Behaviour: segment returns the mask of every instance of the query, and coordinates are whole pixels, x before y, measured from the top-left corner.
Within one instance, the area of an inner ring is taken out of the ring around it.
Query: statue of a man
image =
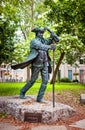
[[[23,62],[16,65],[14,65],[13,64],[12,69],[16,69],[21,68],[21,69],[29,65],[30,63],[31,65],[31,78],[27,83],[20,91],[20,97],[21,99],[25,99],[26,98],[25,96],[26,92],[30,89],[37,79],[38,77],[39,72],[41,72],[42,81],[38,94],[36,101],[39,102],[44,102],[43,98],[44,94],[48,81],[48,74],[51,73],[50,56],[49,58],[48,51],[49,49],[54,50],[56,49],[56,46],[55,45],[51,45],[53,42],[53,38],[51,35],[50,38],[48,40],[43,38],[43,35],[46,29],[38,28],[36,28],[31,31],[34,32],[36,35],[36,37],[31,41],[30,46],[30,53],[27,59]],[[58,38],[57,40],[59,40]]]

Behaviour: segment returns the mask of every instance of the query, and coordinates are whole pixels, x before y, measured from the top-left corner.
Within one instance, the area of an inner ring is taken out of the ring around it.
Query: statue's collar
[[[36,38],[40,41],[45,40],[43,38],[37,37]]]

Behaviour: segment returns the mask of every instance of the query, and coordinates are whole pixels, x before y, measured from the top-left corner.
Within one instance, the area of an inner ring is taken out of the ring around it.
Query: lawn
[[[5,82],[7,83],[0,83],[0,96],[6,96],[19,95],[20,91],[20,90],[25,84],[25,82],[21,83],[11,82],[12,83]],[[56,92],[61,92],[62,94],[62,91],[69,91],[69,90],[76,94],[77,92],[78,94],[80,90],[81,91],[85,93],[85,85],[80,84],[76,83],[55,83],[55,92],[58,93]],[[38,83],[37,81],[32,87],[26,94],[29,95],[27,94],[32,95],[34,94],[35,96],[38,92],[40,85],[39,81]],[[52,84],[48,83],[47,87],[46,92],[52,92]]]

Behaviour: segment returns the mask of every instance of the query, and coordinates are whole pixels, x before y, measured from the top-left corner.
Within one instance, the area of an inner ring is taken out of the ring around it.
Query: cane
[[[51,35],[51,38],[54,39],[55,43],[58,42],[59,42],[59,37],[48,28],[49,27],[44,27],[44,29],[49,31]],[[55,82],[53,77],[53,107],[55,107]],[[54,74],[54,59],[55,53],[54,55],[55,51],[53,49],[53,76]]]
[[[54,77],[53,80],[53,107],[55,107],[55,86]],[[53,49],[53,76],[54,74],[54,61],[55,51]]]

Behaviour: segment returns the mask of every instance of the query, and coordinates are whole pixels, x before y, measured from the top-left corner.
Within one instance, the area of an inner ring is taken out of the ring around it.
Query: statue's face
[[[38,32],[37,35],[38,37],[43,38],[43,32]]]

